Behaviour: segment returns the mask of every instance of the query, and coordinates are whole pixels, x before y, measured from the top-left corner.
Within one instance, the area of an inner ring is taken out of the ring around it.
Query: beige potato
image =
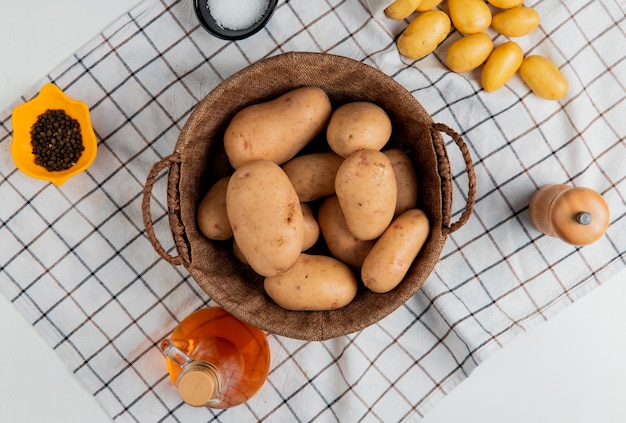
[[[397,197],[397,186],[391,162],[385,154],[377,150],[360,150],[347,157],[339,168],[336,176],[335,187],[336,194],[350,232],[357,238],[363,240],[375,239],[383,233],[393,218]]]
[[[292,158],[307,144],[325,129],[329,117],[332,111],[331,103],[326,93],[318,87],[307,86],[292,90],[273,100],[248,106],[237,112],[226,128],[224,136],[224,149],[231,164],[235,169],[247,162],[255,160],[268,160],[280,165]]]
[[[248,262],[243,253],[239,247],[235,239],[233,238],[232,250],[234,255],[238,260],[244,264],[248,264]]]
[[[336,172],[344,159],[333,152],[320,152],[296,156],[281,166],[291,181],[301,202],[310,202],[334,194],[335,190],[335,180]]]
[[[487,0],[490,4],[498,8],[503,9],[508,9],[519,6],[523,3],[523,0]]]
[[[491,24],[493,29],[499,33],[508,37],[520,37],[528,34],[537,28],[540,22],[540,15],[535,9],[528,7],[516,7],[493,15],[492,22]]]
[[[569,89],[568,81],[555,64],[547,58],[539,55],[531,55],[524,59],[519,69],[520,76],[530,89],[538,96],[548,100],[559,100],[566,95]]]
[[[220,241],[230,239],[233,235],[232,229],[229,221],[226,209],[226,194],[228,183],[231,177],[224,177],[217,181],[209,190],[202,200],[197,211],[197,221],[200,232],[209,239]]]
[[[328,144],[335,153],[344,158],[358,150],[365,149],[380,150],[389,140],[392,130],[392,123],[384,109],[374,103],[363,101],[358,101],[345,104],[339,107],[332,113],[327,127],[326,134]]]
[[[444,0],[421,0],[421,1],[416,8],[417,13],[418,12],[423,12],[431,10],[438,6]]]
[[[405,19],[411,15],[415,11],[421,0],[396,0],[392,3],[386,7],[384,11],[387,17],[396,20],[401,20]]]
[[[429,10],[415,17],[398,38],[397,43],[398,50],[401,55],[413,60],[417,60],[422,58],[433,52],[441,42],[443,42],[450,32],[451,24],[448,14],[440,10]]]
[[[492,13],[488,6],[484,0],[448,0],[449,15],[453,25],[458,31],[464,34],[472,34],[484,31],[490,26],[492,19]]]
[[[227,212],[236,243],[251,267],[261,276],[271,276],[283,272],[296,261],[301,251],[304,239],[304,219],[299,199],[289,179],[278,165],[269,160],[249,162],[239,167],[231,177],[227,191],[226,200]]]
[[[513,41],[509,41],[495,48],[485,63],[481,75],[481,83],[486,92],[492,92],[501,87],[513,77],[519,68],[524,58],[523,52],[520,46]]]
[[[346,265],[331,257],[319,255],[310,255],[302,253],[295,264],[286,272],[278,275],[264,278],[264,289],[274,302],[285,309],[299,311],[317,311],[338,309],[350,303],[356,297],[358,282],[356,276]]]
[[[468,72],[477,68],[485,62],[493,50],[493,43],[490,37],[484,32],[480,32],[465,36],[453,42],[449,47],[446,54],[446,64],[448,68],[455,72],[460,73]]]
[[[372,240],[363,241],[357,238],[349,231],[339,204],[337,197],[334,195],[325,199],[318,209],[317,219],[321,233],[331,255],[349,266],[353,268],[360,268],[365,258],[373,246],[376,241]]]
[[[313,211],[309,205],[304,203],[300,204],[304,220],[304,233],[303,244],[301,250],[305,251],[314,246],[317,242],[319,238],[320,232],[320,228]]]
[[[418,182],[414,167],[409,155],[399,148],[393,148],[382,152],[390,159],[397,187],[397,197],[394,217],[409,209],[417,207],[418,198]]]
[[[374,292],[383,293],[391,291],[402,281],[428,237],[430,232],[430,227],[427,215],[420,209],[411,209],[396,218],[385,232],[378,240],[364,261],[361,270],[361,278],[366,287]]]

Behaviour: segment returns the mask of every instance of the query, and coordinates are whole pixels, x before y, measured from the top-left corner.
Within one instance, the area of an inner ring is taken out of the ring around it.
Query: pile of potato
[[[494,48],[493,40],[485,31],[489,28],[508,38],[520,37],[528,34],[537,28],[540,22],[540,16],[535,9],[522,6],[523,0],[476,0],[446,0],[447,13],[436,8],[443,0],[396,0],[384,10],[390,19],[401,20],[408,18],[415,12],[419,13],[397,39],[397,47],[400,53],[409,59],[417,60],[433,52],[447,37],[453,25],[463,36],[451,44],[446,53],[446,65],[453,71],[459,73],[469,72],[484,64],[481,74],[481,83],[485,91],[492,92],[506,84],[518,71],[521,78],[536,95],[549,100],[560,100],[567,92],[569,87],[567,80],[554,63],[544,56],[532,55],[525,57],[522,48],[514,41],[509,40]]]
[[[218,181],[211,187],[199,205],[197,216],[198,227],[205,237],[218,241],[233,240],[233,254],[264,278],[265,292],[280,306],[290,310],[331,310],[345,306],[353,300],[361,282],[371,291],[379,293],[389,292],[401,282],[428,237],[430,230],[428,218],[417,206],[418,185],[412,162],[406,153],[398,148],[386,148],[393,129],[390,118],[382,108],[372,102],[354,101],[333,109],[328,95],[321,88],[306,86],[289,91],[276,99],[242,108],[230,121],[224,133],[224,149],[235,172]],[[303,152],[303,148],[323,137],[328,148]],[[311,252],[312,247],[321,245],[325,254]]]

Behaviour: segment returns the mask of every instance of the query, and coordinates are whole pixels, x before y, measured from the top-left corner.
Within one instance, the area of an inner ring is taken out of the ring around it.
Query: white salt
[[[263,16],[268,7],[269,0],[207,0],[207,7],[210,13],[218,25],[223,28],[233,30],[242,30],[250,27],[259,21]]]

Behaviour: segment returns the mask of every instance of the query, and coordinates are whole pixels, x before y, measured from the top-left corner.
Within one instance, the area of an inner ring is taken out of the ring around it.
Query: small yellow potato
[[[438,6],[443,0],[421,0],[416,9],[417,12],[423,12],[431,10]]]
[[[350,303],[357,294],[358,282],[356,276],[350,268],[336,259],[328,256],[318,255],[311,255],[302,253],[294,265],[284,273],[264,279],[264,288],[266,292],[274,302],[285,309],[297,311],[311,311],[334,310],[342,307]]]
[[[341,105],[332,113],[327,127],[326,134],[328,144],[335,153],[344,158],[358,150],[365,149],[380,150],[389,140],[392,130],[392,123],[384,109],[373,103],[365,101],[358,101]]]
[[[248,106],[236,113],[226,128],[224,136],[224,146],[226,154],[231,164],[235,169],[247,162],[254,160],[268,160],[280,165],[292,158],[307,144],[316,136],[324,130],[332,110],[330,100],[325,92],[319,87],[305,86],[290,91],[273,100]]]
[[[504,9],[508,9],[519,6],[523,3],[523,0],[487,0],[490,4],[497,8]]]
[[[397,186],[391,162],[385,154],[377,150],[360,150],[347,157],[338,170],[336,177],[335,190],[349,230],[357,238],[363,240],[375,239],[383,233],[393,218],[397,197]]]
[[[491,26],[497,32],[508,37],[520,37],[528,34],[537,28],[540,22],[540,18],[539,14],[535,9],[528,7],[516,7],[493,15]]]
[[[319,152],[296,156],[281,166],[291,181],[301,202],[310,202],[334,194],[335,190],[335,176],[339,167],[343,161],[342,157],[333,152]]]
[[[552,100],[559,100],[567,94],[569,87],[568,81],[555,64],[547,58],[539,55],[532,55],[525,58],[520,67],[519,72],[522,79],[535,94],[545,99]]]
[[[421,0],[395,0],[393,3],[386,7],[384,11],[387,17],[391,19],[397,20],[401,20],[405,19],[411,15],[416,9],[420,3]]]
[[[236,242],[243,255],[254,271],[263,276],[271,276],[283,272],[295,262],[301,252],[304,239],[304,219],[299,199],[289,179],[280,167],[272,161],[251,161],[239,167],[230,178],[226,195],[226,208]]]
[[[484,0],[448,0],[448,5],[451,22],[457,30],[464,34],[472,34],[484,31],[490,26],[492,18],[491,11]]]
[[[493,43],[490,37],[484,32],[478,32],[478,33],[467,35],[453,42],[448,48],[446,56],[446,65],[453,71],[459,73],[467,72],[476,69],[485,62],[493,50]]]
[[[364,261],[361,270],[361,278],[367,288],[374,292],[381,293],[389,292],[397,286],[402,280],[430,234],[430,227],[427,215],[420,209],[411,209],[396,218],[385,232],[378,240]]]
[[[228,217],[226,207],[226,196],[227,188],[230,177],[228,176],[220,179],[212,186],[202,200],[197,211],[197,221],[200,232],[206,237],[212,240],[217,240],[221,241],[229,239],[234,235]]]
[[[422,58],[433,52],[441,42],[443,42],[450,32],[451,24],[449,16],[444,12],[440,10],[430,10],[416,16],[398,38],[397,43],[398,50],[401,55],[413,60],[417,60]]]
[[[309,205],[305,203],[301,203],[301,208],[304,220],[304,235],[303,244],[301,250],[305,251],[315,245],[319,238],[320,232],[320,228],[314,213],[312,209]]]
[[[333,195],[324,200],[319,208],[317,218],[321,233],[331,255],[351,267],[356,269],[361,267],[363,261],[373,246],[375,242],[374,240],[363,241],[355,237],[349,230],[339,204],[337,197]]]
[[[397,187],[397,194],[396,207],[394,213],[394,217],[409,209],[416,208],[418,200],[418,183],[417,178],[413,164],[408,154],[398,148],[391,148],[382,152],[390,159]]]
[[[501,87],[513,77],[519,68],[523,60],[523,52],[520,46],[513,41],[509,41],[495,48],[485,63],[481,75],[481,83],[486,92],[492,92]]]

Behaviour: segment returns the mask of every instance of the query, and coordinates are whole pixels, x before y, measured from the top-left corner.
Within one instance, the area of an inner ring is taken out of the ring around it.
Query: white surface
[[[514,340],[501,351],[495,353],[435,407],[422,422],[426,423],[463,422],[500,423],[534,422],[603,423],[626,422],[626,370],[623,359],[626,353],[626,270],[552,319]],[[0,0],[0,48],[3,54],[0,69],[0,109],[6,107],[63,60],[110,23],[134,5],[139,0],[111,0],[97,3],[78,0],[57,0],[51,3],[40,0]],[[0,338],[4,343],[0,357],[5,364],[0,381],[0,421],[13,423],[30,422],[66,423],[79,422],[101,423],[110,421],[102,409],[53,351],[7,300],[0,293]]]

